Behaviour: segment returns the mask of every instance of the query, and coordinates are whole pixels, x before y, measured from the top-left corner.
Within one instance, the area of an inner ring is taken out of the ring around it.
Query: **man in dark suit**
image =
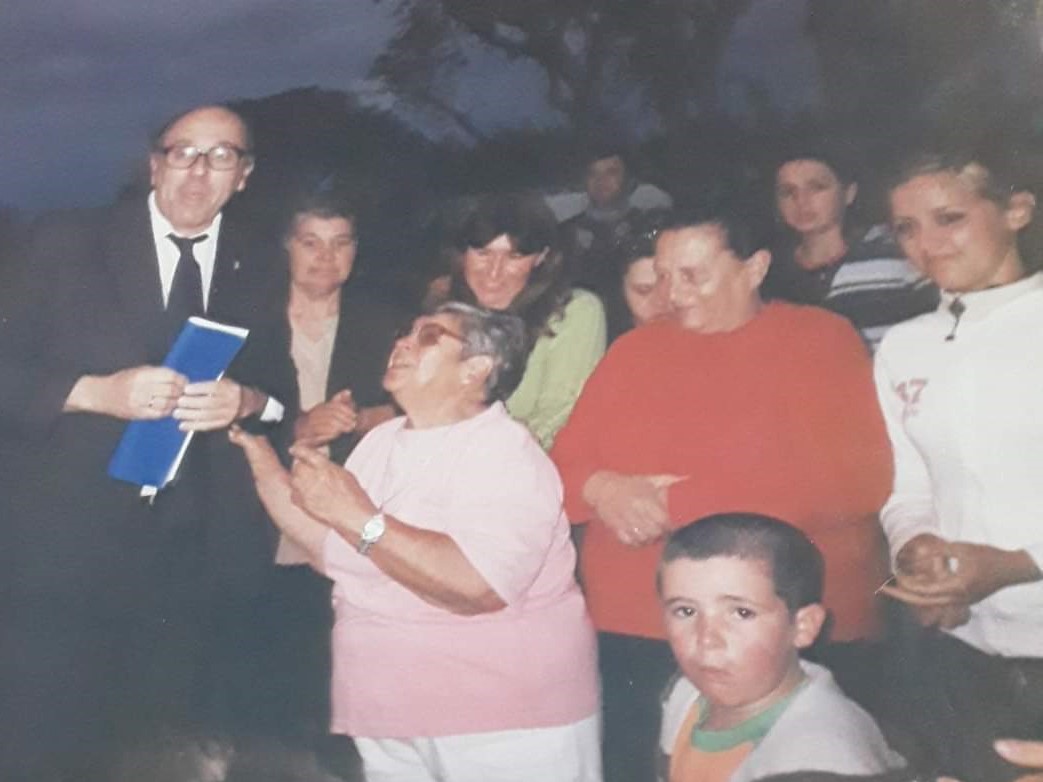
[[[285,410],[297,408],[285,317],[275,298],[277,271],[263,268],[220,214],[231,197],[244,188],[253,167],[250,133],[240,116],[224,107],[207,106],[179,115],[158,134],[150,156],[151,194],[99,212],[53,221],[32,243],[18,284],[7,292],[0,318],[0,591],[0,779],[88,779],[87,758],[132,728],[149,729],[161,723],[182,727],[228,728],[251,708],[251,611],[268,575],[274,540],[243,459],[226,437],[231,422],[264,429],[278,426]],[[149,504],[136,487],[107,477],[107,463],[127,422],[169,415],[195,434],[176,480]],[[195,313],[251,329],[246,344],[223,379],[193,384],[160,363],[186,316]]]

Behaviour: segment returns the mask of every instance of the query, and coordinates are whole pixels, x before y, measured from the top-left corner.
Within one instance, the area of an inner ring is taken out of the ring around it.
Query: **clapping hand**
[[[351,472],[336,464],[316,448],[297,443],[289,450],[294,459],[291,474],[292,502],[315,518],[331,526],[361,524],[378,510]]]

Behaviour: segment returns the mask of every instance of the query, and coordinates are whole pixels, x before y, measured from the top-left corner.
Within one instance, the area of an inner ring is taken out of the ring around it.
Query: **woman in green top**
[[[569,287],[555,218],[540,196],[525,194],[508,194],[483,197],[451,237],[452,267],[448,298],[510,312],[524,318],[532,347],[523,379],[506,404],[512,416],[526,424],[545,449],[550,447],[558,430],[564,425],[585,381],[606,349],[606,327],[603,307],[598,297],[587,291]]]

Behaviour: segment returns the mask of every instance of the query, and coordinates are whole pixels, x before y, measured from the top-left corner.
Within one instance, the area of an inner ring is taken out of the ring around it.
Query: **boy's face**
[[[790,690],[800,676],[796,651],[813,643],[825,614],[820,604],[808,605],[792,615],[775,591],[770,565],[763,561],[720,556],[704,560],[676,559],[663,567],[661,582],[665,624],[668,640],[682,671],[714,707],[745,717],[756,715]]]

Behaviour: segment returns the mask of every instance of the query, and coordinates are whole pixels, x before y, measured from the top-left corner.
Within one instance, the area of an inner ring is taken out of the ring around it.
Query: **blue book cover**
[[[141,486],[150,494],[162,488],[173,479],[190,442],[192,433],[181,431],[177,420],[170,416],[161,419],[129,421],[109,464],[108,473],[111,477]],[[185,375],[190,383],[215,380],[220,378],[242,346],[249,330],[198,317],[192,317],[187,320],[162,364]]]

